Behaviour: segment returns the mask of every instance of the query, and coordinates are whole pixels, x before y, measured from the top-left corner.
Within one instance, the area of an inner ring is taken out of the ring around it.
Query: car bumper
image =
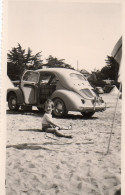
[[[100,105],[98,104],[91,106],[93,105],[89,106],[83,106],[79,107],[79,111],[82,112],[101,112],[105,110],[106,110],[106,104],[104,103]]]

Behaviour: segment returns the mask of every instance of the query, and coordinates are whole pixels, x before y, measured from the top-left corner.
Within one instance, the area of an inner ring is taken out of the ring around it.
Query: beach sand
[[[27,112],[23,111],[15,112],[7,111],[7,119],[6,162],[6,195],[84,195],[114,195],[121,186],[121,103],[121,99],[118,100],[115,121],[108,155],[107,153],[109,138],[113,120],[116,102],[116,95],[105,94],[101,95],[107,104],[107,109],[103,112],[95,113],[91,119],[84,119],[80,113],[70,113],[66,118],[60,119],[55,119],[60,125],[68,126],[71,122],[72,126],[72,130],[63,130],[62,132],[73,135],[73,139],[59,138],[52,134],[47,134],[43,132],[40,132],[42,116],[38,111]]]

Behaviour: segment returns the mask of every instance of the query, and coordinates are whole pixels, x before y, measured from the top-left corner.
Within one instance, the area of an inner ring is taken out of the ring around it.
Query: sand
[[[68,126],[71,122],[72,126],[72,130],[63,130],[62,132],[73,135],[73,139],[59,138],[54,135],[40,132],[42,116],[39,112],[35,110],[31,112],[22,111],[14,112],[7,111],[7,120],[6,163],[6,195],[84,195],[114,195],[121,186],[121,103],[121,99],[118,100],[115,122],[110,144],[109,153],[107,154],[108,143],[113,119],[116,101],[116,94],[102,94],[103,98],[107,104],[107,111],[95,113],[93,117],[90,119],[85,120],[80,113],[70,113],[66,118],[60,119],[54,119],[61,125]]]

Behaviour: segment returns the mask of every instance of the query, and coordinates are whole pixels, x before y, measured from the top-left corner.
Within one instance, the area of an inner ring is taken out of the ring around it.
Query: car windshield
[[[71,79],[79,81],[86,81],[86,80],[82,75],[74,73],[71,73],[70,75]]]

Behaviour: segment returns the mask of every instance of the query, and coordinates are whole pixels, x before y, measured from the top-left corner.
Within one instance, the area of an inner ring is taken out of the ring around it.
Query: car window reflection
[[[86,81],[86,80],[83,76],[79,74],[71,73],[70,76],[72,79],[77,80]]]
[[[38,82],[38,73],[36,72],[27,71],[24,75],[23,78],[24,81],[37,82]]]

